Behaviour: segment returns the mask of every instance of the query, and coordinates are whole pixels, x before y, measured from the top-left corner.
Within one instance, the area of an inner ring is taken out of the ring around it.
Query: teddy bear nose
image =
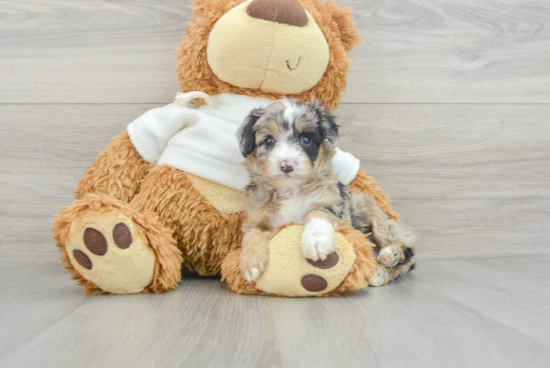
[[[247,14],[251,17],[293,26],[302,27],[308,24],[308,19],[304,9],[297,0],[255,0],[247,7]]]

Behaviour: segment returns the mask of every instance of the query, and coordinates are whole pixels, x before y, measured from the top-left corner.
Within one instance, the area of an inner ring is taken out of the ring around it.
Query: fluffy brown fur
[[[246,0],[198,0],[193,4],[194,20],[188,27],[181,46],[175,52],[178,62],[176,68],[180,85],[182,92],[201,91],[211,95],[216,95],[222,93],[232,93],[257,97],[266,97],[274,100],[282,98],[280,94],[263,92],[231,85],[218,79],[209,66],[207,60],[207,44],[209,35],[214,25],[223,15]],[[326,39],[329,46],[330,56],[328,66],[321,80],[311,89],[300,93],[286,96],[305,102],[309,102],[313,99],[319,100],[326,106],[332,109],[337,107],[342,94],[346,88],[346,76],[349,69],[349,60],[347,53],[360,42],[360,36],[356,28],[349,8],[343,9],[330,0],[325,2],[317,0],[298,0],[302,5],[313,17]]]
[[[196,190],[183,172],[166,166],[158,166],[147,163],[138,153],[131,142],[127,132],[114,137],[106,149],[89,168],[80,181],[76,191],[77,198],[82,199],[89,193],[107,194],[124,202],[131,202],[131,207],[139,212],[158,212],[163,226],[171,230],[174,235],[177,246],[183,250],[185,267],[204,276],[219,274],[222,260],[228,250],[236,247],[241,241],[242,235],[239,229],[242,222],[242,214],[227,215],[219,212]],[[55,226],[53,230],[55,237],[58,230]]]
[[[65,269],[77,283],[85,288],[85,294],[101,294],[108,293],[93,283],[85,279],[72,265],[64,245],[66,241],[72,222],[87,213],[92,212],[98,215],[108,212],[119,213],[129,218],[134,224],[138,236],[145,236],[155,255],[156,260],[152,283],[141,293],[153,292],[157,293],[172,290],[181,279],[181,270],[182,254],[175,246],[175,242],[170,232],[159,223],[157,213],[140,213],[112,197],[98,194],[89,194],[83,199],[77,200],[70,206],[62,208],[57,218],[54,219],[52,231],[58,247],[61,252],[61,259],[65,264]]]
[[[343,222],[340,226],[337,231],[341,233],[354,247],[356,257],[357,257],[349,273],[340,285],[330,292],[325,295],[328,296],[337,296],[348,290],[356,290],[368,286],[368,280],[373,274],[376,266],[376,262],[372,254],[372,249],[375,245],[369,241],[361,231],[357,230],[350,226],[345,226],[346,222]]]
[[[242,234],[239,230],[242,224],[243,214],[223,214],[219,212],[196,190],[183,172],[165,165],[154,167],[142,182],[140,190],[131,203],[131,207],[141,212],[156,212],[163,226],[170,229],[178,247],[182,250],[184,266],[191,271],[196,272],[203,276],[216,275],[220,273],[222,260],[229,250],[237,248],[240,244],[242,239]]]
[[[75,194],[77,199],[83,199],[88,193],[107,194],[124,202],[129,202],[137,192],[141,181],[147,174],[153,165],[146,162],[139,154],[134,147],[129,137],[128,132],[124,132],[112,138],[105,151],[101,153],[97,159],[88,167],[88,171],[83,175],[76,189]]]

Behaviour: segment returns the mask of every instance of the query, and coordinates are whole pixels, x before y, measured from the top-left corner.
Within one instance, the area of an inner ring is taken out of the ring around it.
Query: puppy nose
[[[285,160],[286,161],[281,162],[280,167],[283,172],[288,173],[292,172],[294,169],[294,162]]]
[[[302,27],[308,24],[308,19],[304,9],[297,0],[255,0],[247,7],[247,14],[251,17],[293,26]]]

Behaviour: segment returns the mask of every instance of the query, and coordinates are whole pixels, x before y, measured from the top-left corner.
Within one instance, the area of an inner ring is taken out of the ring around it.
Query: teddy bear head
[[[178,79],[183,92],[200,91],[212,95],[230,93],[274,99],[278,99],[284,96],[306,102],[317,99],[329,108],[336,108],[346,86],[346,77],[349,67],[348,52],[361,41],[349,9],[342,9],[331,0],[324,2],[317,0],[196,0],[193,6],[193,22],[188,27],[181,46],[176,50]]]

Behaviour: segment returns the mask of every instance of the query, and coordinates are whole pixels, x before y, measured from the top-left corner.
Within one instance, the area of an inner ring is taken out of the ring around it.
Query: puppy
[[[332,166],[332,159],[338,139],[338,126],[332,116],[318,103],[308,104],[289,99],[272,102],[267,108],[253,110],[241,125],[237,133],[241,149],[250,178],[250,182],[246,189],[247,197],[247,216],[242,229],[244,234],[240,259],[240,270],[246,280],[253,281],[261,274],[269,258],[269,235],[277,227],[290,222],[306,224],[301,239],[301,248],[305,257],[314,261],[323,260],[334,251],[333,242],[335,230],[342,220],[349,220],[352,226],[369,236],[380,250],[376,272],[369,282],[372,286],[380,286],[411,270],[414,264],[415,235],[391,219],[379,208],[374,200],[366,193],[356,194],[340,182]]]

